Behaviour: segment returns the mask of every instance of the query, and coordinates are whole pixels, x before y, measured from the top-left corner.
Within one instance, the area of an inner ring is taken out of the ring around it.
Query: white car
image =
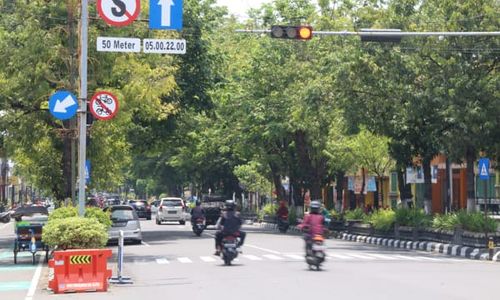
[[[186,221],[185,210],[185,206],[184,202],[181,198],[171,197],[162,198],[158,207],[158,211],[156,215],[156,224],[161,225],[162,222],[178,222],[182,225],[184,225]]]

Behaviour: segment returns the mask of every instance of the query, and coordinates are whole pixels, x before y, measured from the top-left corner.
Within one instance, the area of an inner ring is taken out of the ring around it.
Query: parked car
[[[129,200],[128,204],[134,208],[139,218],[146,218],[147,220],[151,220],[151,207],[147,201],[145,200]]]
[[[156,216],[156,224],[161,225],[162,222],[178,222],[182,225],[184,225],[186,220],[185,207],[184,201],[180,198],[172,197],[168,197],[166,198],[162,198],[159,205],[158,212]]]
[[[121,205],[121,201],[117,198],[107,198],[104,203],[105,208],[106,207],[116,205]]]
[[[125,241],[131,241],[140,244],[142,241],[142,232],[139,219],[133,207],[128,205],[114,205],[104,208],[104,211],[111,211],[110,217],[112,222],[112,225],[108,231],[108,242],[114,242],[118,240],[120,230],[124,230],[124,235]]]

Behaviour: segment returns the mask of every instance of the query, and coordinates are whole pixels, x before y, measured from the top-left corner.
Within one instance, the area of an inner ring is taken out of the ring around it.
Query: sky
[[[246,18],[247,16],[246,12],[251,8],[256,8],[260,7],[260,5],[264,3],[269,3],[273,1],[271,0],[217,0],[217,4],[220,6],[227,6],[230,14],[233,14],[240,18]]]

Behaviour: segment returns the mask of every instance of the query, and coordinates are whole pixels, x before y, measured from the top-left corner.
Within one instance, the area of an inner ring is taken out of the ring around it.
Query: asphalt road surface
[[[310,299],[326,297],[336,299],[500,299],[500,264],[496,263],[448,257],[439,254],[386,248],[332,239],[326,241],[328,258],[321,271],[309,271],[303,256],[303,242],[298,234],[282,234],[250,225],[246,226],[247,238],[243,251],[233,266],[225,266],[220,258],[212,255],[214,251],[213,229],[206,230],[201,237],[196,237],[191,231],[189,223],[185,225],[173,224],[157,225],[152,221],[143,220],[142,224],[144,240],[142,245],[126,245],[123,275],[132,277],[133,285],[111,285],[108,292],[55,295],[47,290],[48,270],[45,265],[32,266],[29,256],[20,264],[14,266],[8,240],[13,238],[11,225],[0,225],[0,299],[16,300],[79,299],[203,299],[216,299],[221,297],[227,299]],[[116,246],[111,246],[115,255],[108,265],[116,276]]]

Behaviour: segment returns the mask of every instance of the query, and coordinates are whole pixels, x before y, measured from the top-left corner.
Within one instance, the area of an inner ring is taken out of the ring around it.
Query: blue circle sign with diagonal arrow
[[[70,119],[76,114],[78,107],[78,102],[76,96],[67,91],[61,90],[53,94],[49,99],[49,110],[52,115],[56,118],[60,120],[65,120]]]

